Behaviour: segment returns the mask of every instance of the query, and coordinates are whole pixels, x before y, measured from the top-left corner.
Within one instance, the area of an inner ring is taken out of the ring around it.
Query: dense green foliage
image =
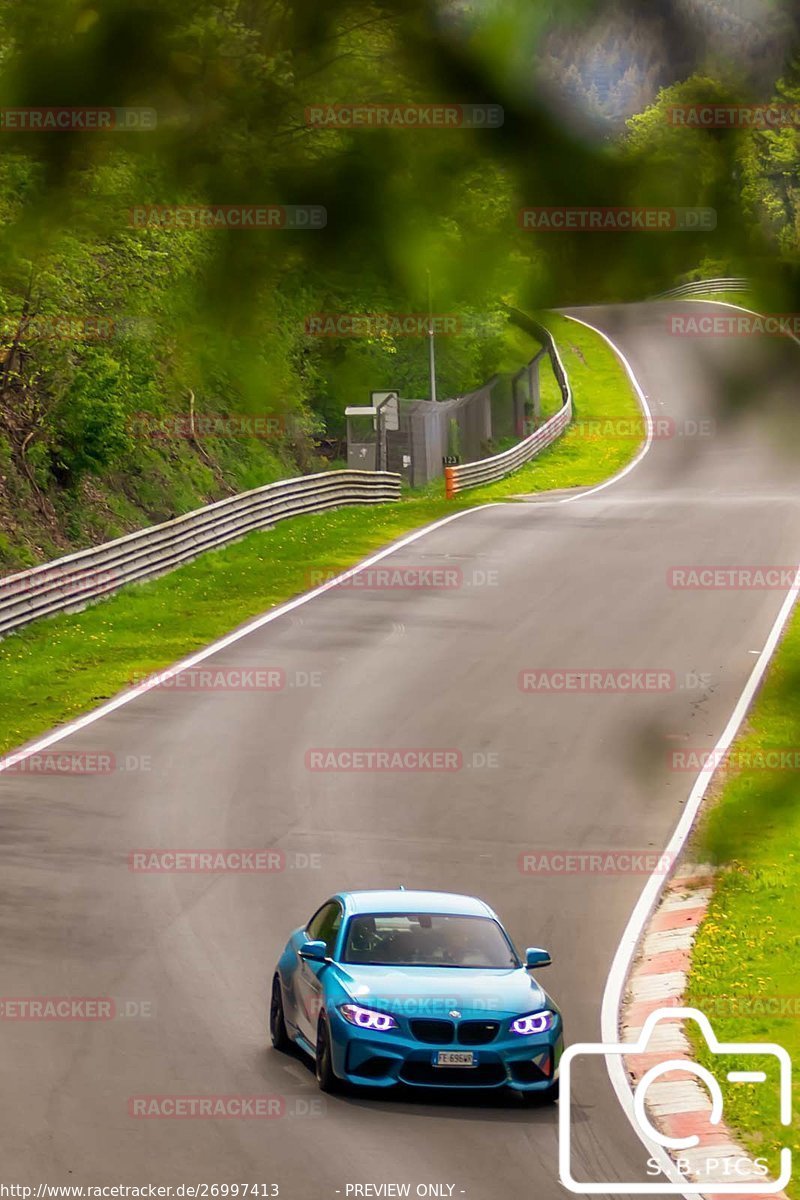
[[[644,296],[705,265],[742,274],[797,258],[797,133],[688,132],[667,126],[663,108],[678,94],[746,95],[772,77],[789,48],[784,5],[766,3],[758,20],[740,0],[661,0],[650,6],[588,2],[530,4],[525,0],[330,0],[198,0],[43,0],[27,5],[0,1],[0,106],[124,106],[153,110],[154,128],[33,132],[4,121],[0,181],[0,567],[9,567],[179,512],[205,501],[340,457],[344,405],[367,402],[370,389],[397,388],[406,396],[428,396],[427,338],[374,330],[366,337],[318,336],[307,329],[314,314],[425,313],[430,275],[434,313],[457,316],[459,332],[438,337],[438,394],[461,395],[509,361],[500,315],[504,300],[533,307]],[[531,233],[518,225],[521,206],[706,204],[718,209],[717,229],[706,233]],[[592,37],[592,70],[608,81],[642,71],[647,79],[608,103],[620,114],[671,83],[618,140],[582,133],[553,100],[553,77],[568,59],[579,75]],[[305,110],[339,104],[470,101],[499,105],[505,118],[497,128],[338,128],[308,123]],[[130,217],[145,205],[322,205],[326,227],[306,230],[167,227]],[[233,418],[225,433],[192,433],[191,416]],[[713,76],[715,40],[740,51]],[[797,73],[789,70],[779,91],[797,96]],[[269,435],[251,433],[253,418],[269,418]],[[691,52],[684,36],[688,27],[705,31]]]
[[[292,5],[204,4],[188,15],[183,6],[102,5],[92,10],[61,1],[24,13],[6,6],[2,16],[13,37],[2,88],[4,103],[145,105],[157,111],[154,130],[37,133],[3,130],[6,154],[0,163],[0,205],[7,234],[0,250],[0,310],[3,332],[0,444],[8,467],[0,486],[0,518],[7,532],[6,559],[15,563],[27,538],[37,556],[55,549],[60,534],[87,542],[144,519],[157,519],[221,494],[319,465],[312,438],[341,438],[345,404],[368,402],[370,388],[396,387],[411,397],[428,393],[427,338],[380,332],[353,338],[309,336],[306,321],[314,314],[425,313],[428,268],[432,268],[435,312],[459,314],[459,333],[438,339],[439,395],[458,394],[483,382],[497,367],[506,347],[500,310],[509,264],[501,254],[484,255],[482,280],[471,269],[457,288],[437,264],[465,263],[486,222],[503,225],[505,203],[492,218],[493,203],[503,191],[499,170],[477,171],[471,132],[432,134],[447,155],[452,193],[434,213],[411,168],[420,150],[413,135],[389,147],[386,134],[376,134],[397,228],[393,241],[368,216],[377,189],[364,144],[356,151],[351,134],[303,127],[304,106],[321,98],[373,96],[388,83],[402,95],[416,87],[389,14],[344,6],[320,21]],[[259,230],[133,227],[128,214],[133,206],[156,204],[281,204],[322,202],[329,212],[327,230]],[[234,418],[225,435],[190,437],[190,406],[198,415]],[[265,416],[270,434],[248,436]],[[335,440],[321,447],[328,458],[338,450]]]

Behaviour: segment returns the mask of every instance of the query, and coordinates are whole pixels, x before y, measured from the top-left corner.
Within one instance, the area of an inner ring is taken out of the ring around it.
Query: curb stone
[[[621,1015],[621,1041],[637,1041],[646,1018],[658,1008],[682,1006],[692,949],[698,929],[707,912],[713,889],[714,868],[706,864],[683,864],[671,877],[644,931],[627,984]],[[679,1153],[689,1168],[685,1176],[700,1187],[707,1200],[715,1200],[714,1183],[748,1182],[748,1176],[735,1173],[725,1174],[724,1163],[751,1158],[724,1122],[710,1128],[707,1117],[712,1107],[707,1093],[694,1076],[675,1071],[647,1089],[648,1116],[655,1127],[670,1137],[698,1136],[699,1144],[692,1149],[670,1153],[674,1159]],[[689,1062],[693,1056],[681,1021],[677,1019],[659,1025],[651,1042],[652,1050],[625,1057],[625,1067],[634,1088],[648,1069],[668,1057]],[[709,1175],[703,1170],[707,1157],[719,1159],[719,1170]],[[763,1200],[764,1193],[754,1190],[752,1196],[741,1196],[737,1200]],[[772,1193],[779,1200],[787,1200],[784,1192]],[[754,1173],[749,1180],[763,1182],[763,1177]]]

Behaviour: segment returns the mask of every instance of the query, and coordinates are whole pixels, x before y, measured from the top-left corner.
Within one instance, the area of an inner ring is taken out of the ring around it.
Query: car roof
[[[388,890],[365,890],[339,893],[339,898],[343,901],[347,915],[362,913],[417,913],[421,912],[495,917],[494,913],[485,902],[477,898],[461,894],[433,891],[392,889]]]

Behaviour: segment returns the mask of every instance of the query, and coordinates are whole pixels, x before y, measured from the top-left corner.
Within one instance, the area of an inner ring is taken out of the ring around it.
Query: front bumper
[[[563,1028],[560,1019],[548,1033],[526,1037],[507,1033],[507,1021],[502,1023],[498,1034],[490,1043],[469,1047],[451,1042],[431,1044],[417,1040],[404,1025],[381,1035],[352,1026],[335,1010],[328,1013],[334,1072],[342,1079],[356,1085],[385,1088],[400,1085],[421,1088],[497,1089],[507,1087],[523,1092],[546,1092],[558,1079],[560,1058],[563,1051]],[[472,1050],[475,1064],[471,1067],[439,1067],[435,1065],[438,1051]]]

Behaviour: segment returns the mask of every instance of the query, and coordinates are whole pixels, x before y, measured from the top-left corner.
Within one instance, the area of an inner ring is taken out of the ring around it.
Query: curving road
[[[586,310],[580,315],[613,336],[630,360],[656,417],[673,418],[675,437],[657,438],[639,466],[614,485],[584,497],[533,498],[468,514],[399,549],[384,565],[458,568],[464,584],[434,591],[336,588],[259,628],[207,661],[206,667],[284,668],[292,685],[275,692],[152,690],[63,739],[58,750],[110,752],[127,769],[88,777],[0,774],[0,818],[6,863],[0,890],[0,955],[3,996],[108,996],[140,1014],[86,1022],[0,1021],[4,1179],[29,1184],[277,1182],[282,1198],[334,1198],[352,1184],[442,1184],[471,1199],[558,1195],[555,1114],[500,1099],[321,1098],[305,1064],[267,1050],[265,987],[285,935],[335,889],[398,884],[478,893],[500,912],[518,943],[551,947],[555,964],[542,979],[563,1006],[569,1040],[598,1038],[600,1001],[611,959],[645,879],[641,874],[530,874],[518,869],[521,852],[660,849],[667,841],[695,776],[666,767],[671,749],[714,746],[783,601],[783,590],[677,590],[666,585],[669,569],[688,564],[791,565],[800,559],[796,465],[777,416],[789,405],[787,347],[676,338],[665,333],[664,313],[697,309],[673,304]],[[575,1149],[578,1175],[603,1180],[641,1172],[643,1155],[604,1076],[596,1072],[577,1085]],[[150,848],[273,847],[285,852],[286,870],[259,874],[143,874],[128,870],[131,850]],[[131,1095],[281,1095],[284,1115],[274,1120],[141,1120],[127,1115]],[[434,747],[461,751],[462,769],[443,773],[357,773],[308,770],[307,751],[327,748]],[[521,669],[649,669],[674,673],[674,687],[652,693],[524,693],[517,685]],[[729,420],[746,377],[759,380],[754,416]],[[716,421],[708,436],[694,436],[687,422]]]

